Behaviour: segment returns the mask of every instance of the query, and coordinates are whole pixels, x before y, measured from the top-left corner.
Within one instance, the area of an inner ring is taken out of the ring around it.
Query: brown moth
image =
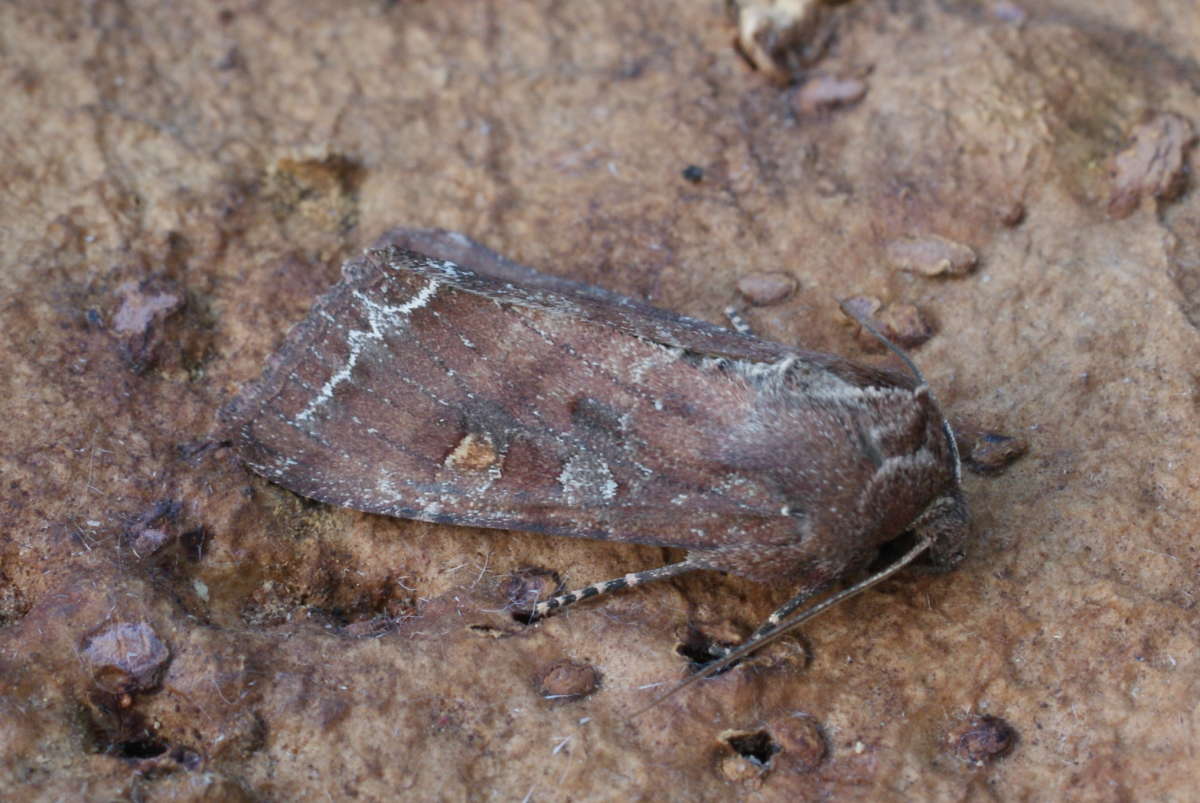
[[[715,570],[795,588],[797,594],[740,647],[726,651],[701,674],[709,674],[784,633],[833,602],[891,574],[926,550],[932,564],[946,569],[960,561],[967,520],[955,437],[918,370],[906,376],[767,341],[652,307],[592,286],[543,275],[510,262],[455,234],[409,231],[401,240],[470,263],[471,267],[392,245],[345,264],[341,281],[322,297],[222,416],[236,427],[235,446],[250,469],[302,496],[362,511],[440,523],[649,544],[686,550],[684,561],[586,587],[536,604],[531,619],[591,596],[695,570]],[[870,564],[880,546],[911,530],[917,545],[887,570],[809,611],[793,615],[802,603]]]

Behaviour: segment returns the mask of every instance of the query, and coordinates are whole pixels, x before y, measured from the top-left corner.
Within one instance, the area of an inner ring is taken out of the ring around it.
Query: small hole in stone
[[[764,767],[768,765],[774,755],[780,751],[780,746],[773,742],[769,733],[765,730],[751,732],[743,732],[731,734],[724,737],[727,744],[742,757],[758,766]]]
[[[523,626],[533,623],[533,607],[539,602],[553,597],[563,592],[564,588],[561,578],[554,571],[538,567],[526,567],[510,573],[500,585],[500,593],[505,597],[508,606],[513,609],[512,618]]]
[[[211,539],[211,534],[205,527],[197,527],[180,535],[180,543],[183,548],[185,556],[190,562],[198,562],[202,560],[207,550],[207,546]]]
[[[697,630],[689,629],[687,635],[675,648],[676,653],[691,662],[694,670],[698,670],[709,663],[722,657],[720,651],[714,647],[721,646],[712,639]],[[736,663],[720,671],[722,673],[733,667]]]
[[[148,736],[141,739],[121,742],[114,745],[116,754],[123,758],[138,759],[145,759],[157,757],[166,752],[168,748],[165,743]]]

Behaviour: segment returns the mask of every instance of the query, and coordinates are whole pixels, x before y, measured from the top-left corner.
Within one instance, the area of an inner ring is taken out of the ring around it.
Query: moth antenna
[[[868,319],[851,308],[845,300],[839,302],[839,306],[843,313],[854,320],[882,343],[903,362],[920,384],[928,390],[928,383],[923,374],[904,350],[893,342],[884,334]],[[961,484],[961,458],[956,438],[947,420],[943,414],[942,421],[943,429],[953,458],[956,483]]]
[[[842,312],[855,321],[881,342],[901,360],[921,385],[928,385],[927,381],[921,371],[902,348],[897,345],[877,328],[871,321],[857,312],[845,301],[840,301],[839,305]]]
[[[914,560],[931,545],[929,539],[922,539],[908,552],[889,566],[860,582],[781,622],[758,638],[752,637],[720,658],[705,665],[702,669],[679,683],[631,715],[630,719],[637,717],[689,686],[726,668],[733,663],[762,648],[798,627],[803,623],[845,600],[859,594],[895,574]]]

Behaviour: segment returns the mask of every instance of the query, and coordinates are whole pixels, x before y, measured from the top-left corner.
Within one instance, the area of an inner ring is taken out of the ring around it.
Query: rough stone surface
[[[1109,202],[1109,214],[1116,218],[1123,218],[1131,214],[1143,198],[1167,201],[1173,200],[1186,188],[1188,175],[1188,152],[1195,141],[1193,126],[1188,120],[1174,114],[1156,114],[1134,128],[1128,148],[1113,156],[1111,164],[1112,186]]]
[[[858,337],[859,345],[868,351],[883,352],[888,350],[886,343],[880,339],[881,335],[903,349],[914,349],[929,340],[934,335],[934,329],[916,306],[902,302],[890,304],[885,308],[881,300],[871,296],[854,296],[842,300],[841,305],[848,318],[872,324],[878,335],[865,326],[859,328]]]
[[[1000,473],[1029,450],[1029,444],[1026,438],[1006,436],[1000,433],[986,432],[972,438],[964,438],[960,441],[964,465],[977,473],[986,475]]]
[[[149,625],[143,622],[118,622],[105,627],[85,638],[79,654],[92,671],[92,679],[97,687],[110,692],[123,694],[152,691],[159,683],[170,659],[170,651]]]
[[[544,699],[571,700],[591,694],[599,686],[600,678],[595,667],[566,660],[562,660],[553,663],[538,672],[537,681],[538,687]]]
[[[1200,684],[1196,589],[1200,562],[1200,196],[1193,185],[1200,106],[1200,23],[1191,0],[972,4],[911,0],[833,4],[802,53],[770,55],[781,70],[864,77],[870,91],[854,104],[800,116],[795,91],[748,67],[720,3],[294,3],[212,4],[23,2],[0,3],[5,101],[0,121],[0,365],[0,797],[31,800],[560,799],[1185,799],[1194,793]],[[677,648],[690,630],[742,636],[789,593],[722,576],[695,576],[634,590],[526,628],[513,620],[506,578],[532,565],[574,587],[665,562],[661,549],[393,521],[312,504],[250,476],[214,437],[214,414],[338,275],[340,262],[395,224],[457,229],[518,261],[720,323],[740,275],[783,269],[800,281],[792,297],[746,316],[768,338],[864,356],[835,299],[858,295],[915,305],[938,332],[912,353],[952,418],[1030,440],[1030,453],[999,476],[964,478],[974,519],[970,556],[954,574],[905,573],[805,626],[801,661],[749,661],[630,720],[629,715],[689,667]],[[117,625],[146,626],[162,646],[150,685],[104,685],[83,653],[89,637]],[[888,244],[933,233],[973,249],[976,270],[954,278],[893,270]],[[557,660],[595,667],[603,683],[579,700],[545,700],[534,677]],[[1016,734],[1011,747],[976,764],[950,736],[971,717],[996,717]],[[761,767],[720,740],[724,732],[757,734],[780,749]],[[705,166],[700,184],[680,175],[691,164]],[[819,740],[788,728],[811,721]]]
[[[780,302],[796,291],[797,283],[794,277],[782,272],[755,272],[741,277],[737,281],[737,290],[746,301],[756,306],[765,306]]]
[[[824,75],[819,74],[810,77],[796,94],[795,107],[799,112],[807,113],[826,111],[856,103],[866,94],[868,88],[866,83],[860,78]]]
[[[1008,753],[1014,746],[1017,736],[1011,726],[1001,718],[987,715],[981,716],[976,715],[968,717],[948,734],[948,741],[954,751],[961,759],[979,765],[998,758]]]
[[[959,276],[966,274],[976,266],[977,259],[975,252],[968,246],[937,235],[928,235],[919,237],[902,237],[890,243],[887,250],[888,255],[894,267],[900,270],[913,272],[931,277],[944,275]]]

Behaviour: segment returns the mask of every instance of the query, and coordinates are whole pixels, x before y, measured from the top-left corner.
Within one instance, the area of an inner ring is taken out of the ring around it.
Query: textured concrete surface
[[[0,5],[5,111],[0,118],[0,405],[0,796],[43,800],[464,799],[1188,799],[1194,788],[1200,697],[1196,589],[1200,558],[1200,196],[1190,181],[1200,120],[1200,21],[1192,2],[850,2],[814,9],[800,2],[733,20],[724,3],[455,2],[11,3]],[[765,337],[871,359],[835,299],[862,295],[931,330],[912,354],[963,431],[1024,439],[1029,452],[999,474],[966,479],[974,526],[969,558],[952,575],[905,574],[807,625],[803,635],[630,721],[656,690],[683,677],[695,645],[744,636],[789,591],[709,574],[646,587],[524,629],[504,610],[516,594],[595,581],[665,562],[664,550],[394,521],[312,504],[249,475],[215,437],[215,414],[337,275],[340,262],[395,224],[456,229],[519,261],[718,322],[746,276],[785,272],[796,290],[744,314]],[[787,12],[806,15],[790,29],[760,28]]]

